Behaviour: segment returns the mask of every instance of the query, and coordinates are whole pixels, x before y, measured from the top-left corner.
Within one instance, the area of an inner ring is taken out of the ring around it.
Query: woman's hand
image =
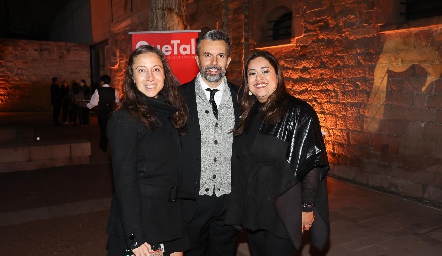
[[[302,212],[302,232],[310,229],[314,221],[314,215],[313,211],[309,212]]]
[[[145,242],[138,247],[132,250],[132,251],[135,256],[149,256],[151,251],[151,245],[146,242]]]

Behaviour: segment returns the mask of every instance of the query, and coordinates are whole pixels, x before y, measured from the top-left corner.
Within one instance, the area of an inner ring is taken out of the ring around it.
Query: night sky
[[[20,39],[39,40],[47,40],[47,33],[54,18],[70,0],[23,0],[19,1],[15,0],[0,0],[0,38]]]

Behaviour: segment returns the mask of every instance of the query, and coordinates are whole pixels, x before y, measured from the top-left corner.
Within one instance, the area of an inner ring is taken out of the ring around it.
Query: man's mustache
[[[219,71],[222,71],[223,69],[223,68],[217,65],[212,65],[210,66],[206,66],[204,69],[204,71],[208,71],[210,69],[215,69]]]

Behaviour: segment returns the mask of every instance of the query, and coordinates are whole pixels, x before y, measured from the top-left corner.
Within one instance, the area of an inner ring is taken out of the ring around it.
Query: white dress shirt
[[[205,94],[208,101],[210,100],[210,91],[206,91],[207,88],[213,89],[217,89],[220,90],[216,92],[214,96],[214,99],[217,106],[219,106],[221,102],[223,92],[225,84],[224,83],[224,79],[222,79],[222,81],[218,87],[214,88],[209,87],[206,83],[202,78],[199,72],[196,79],[199,79],[200,84],[202,89]]]

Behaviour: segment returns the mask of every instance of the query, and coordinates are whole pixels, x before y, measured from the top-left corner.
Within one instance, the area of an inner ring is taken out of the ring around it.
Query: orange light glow
[[[400,36],[399,32],[385,34],[386,40],[374,72],[374,81],[367,108],[367,118],[364,123],[364,131],[375,132],[378,130],[380,121],[384,118],[384,106],[387,90],[388,71],[403,72],[409,68],[414,64],[418,64],[428,72],[428,76],[425,85],[421,88],[421,92],[424,92],[428,89],[429,85],[441,77],[442,71],[442,65],[437,58],[438,54],[437,46],[427,45],[416,46],[413,42],[414,38],[411,36]]]
[[[292,43],[287,43],[289,44],[284,44],[269,46],[265,46],[257,47],[254,49],[263,50],[275,48],[288,47],[293,47],[296,45]]]

